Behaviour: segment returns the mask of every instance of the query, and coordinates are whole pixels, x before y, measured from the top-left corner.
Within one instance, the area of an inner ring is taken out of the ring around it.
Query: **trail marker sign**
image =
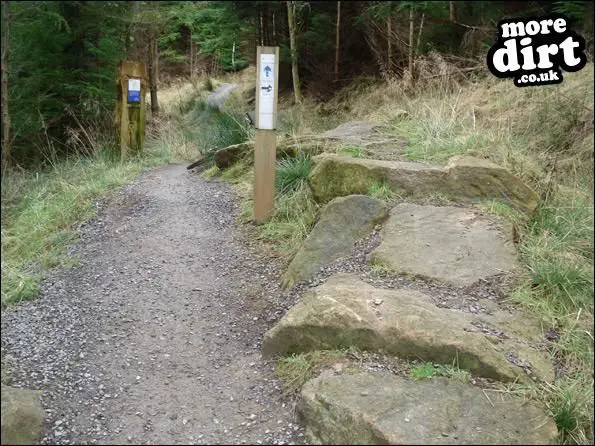
[[[128,79],[128,103],[140,104],[141,100],[141,84],[140,79]]]
[[[274,209],[275,192],[276,138],[275,128],[277,124],[278,74],[279,47],[257,47],[256,114],[256,131],[254,160],[255,164],[254,189],[254,219],[259,224],[270,217]]]
[[[120,155],[121,161],[125,160],[131,155],[136,154],[141,152],[144,144],[145,128],[145,93],[147,88],[148,80],[146,65],[142,63],[134,61],[121,60],[118,70],[117,77],[116,125],[120,146]]]

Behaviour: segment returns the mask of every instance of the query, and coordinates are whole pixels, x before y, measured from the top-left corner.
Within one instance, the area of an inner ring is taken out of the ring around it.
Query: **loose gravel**
[[[274,294],[280,266],[246,243],[245,233],[235,225],[238,209],[236,196],[226,184],[201,180],[178,164],[146,172],[139,180],[105,201],[98,203],[99,216],[80,228],[82,241],[69,249],[71,254],[81,258],[76,268],[55,270],[42,283],[39,299],[22,303],[2,312],[2,357],[11,367],[12,386],[43,390],[42,403],[47,415],[47,429],[42,444],[304,444],[304,433],[296,418],[293,399],[282,396],[281,383],[274,378],[272,362],[261,360],[260,343],[263,334],[289,307]]]

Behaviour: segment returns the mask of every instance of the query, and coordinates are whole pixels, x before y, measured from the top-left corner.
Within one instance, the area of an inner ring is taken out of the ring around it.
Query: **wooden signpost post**
[[[121,162],[123,162],[128,157],[130,153],[140,153],[143,147],[145,132],[145,94],[147,87],[147,76],[146,65],[142,63],[121,60],[118,73],[118,93],[117,100],[116,121],[117,129],[119,134]]]
[[[257,223],[261,223],[271,216],[274,209],[275,197],[276,138],[278,87],[279,47],[257,47],[256,114],[256,129],[254,163],[254,218]]]

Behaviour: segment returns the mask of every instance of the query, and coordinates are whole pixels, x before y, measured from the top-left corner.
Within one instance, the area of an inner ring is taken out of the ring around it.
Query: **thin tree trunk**
[[[190,76],[191,82],[194,78],[194,58],[193,45],[192,34],[192,30],[190,30],[189,33],[190,54],[189,56],[190,72]]]
[[[140,11],[140,0],[135,0],[133,4],[133,23],[131,27],[131,33],[134,40],[133,55],[134,60],[139,60],[139,48],[138,44],[139,38],[138,34],[139,34],[138,26],[135,22]]]
[[[389,74],[392,73],[392,16],[390,8],[387,19],[387,69]],[[389,9],[391,5],[391,2],[389,2]]]
[[[334,70],[335,78],[335,82],[339,82],[339,70],[340,48],[340,32],[341,10],[341,1],[337,1],[337,7],[336,30],[336,42],[335,61]]]
[[[157,76],[158,78],[157,64],[158,54],[157,33],[151,29],[149,32],[148,64],[150,93],[151,101],[151,114],[153,118],[159,114],[159,109],[157,91]]]
[[[2,130],[3,134],[2,147],[2,161],[1,172],[4,173],[8,166],[10,159],[10,118],[8,106],[8,74],[9,44],[9,1],[2,1],[2,27],[3,31],[2,38],[1,61],[1,95],[2,117]]]
[[[414,48],[414,11],[412,6],[410,6],[409,23],[409,47],[408,64],[410,79],[410,85],[413,86],[413,70]]]
[[[236,44],[234,40],[232,47],[232,68],[235,72],[235,56]]]
[[[275,47],[277,44],[276,35],[275,12],[273,9],[272,14],[272,37],[273,41],[272,42]]]
[[[295,7],[295,1],[287,1],[288,21],[288,25],[290,37],[290,46],[292,65],[292,75],[294,91],[295,101],[298,104],[302,102],[299,76],[298,69],[298,53],[296,43],[296,30]]]
[[[260,23],[260,46],[264,46],[264,28],[263,13],[261,8],[259,15]]]
[[[456,19],[456,13],[454,1],[450,0],[452,1],[449,1],[449,17],[450,21],[454,22]]]
[[[423,30],[425,15],[425,13],[422,13],[422,15],[418,32],[415,50],[415,55],[419,54],[419,51]]]

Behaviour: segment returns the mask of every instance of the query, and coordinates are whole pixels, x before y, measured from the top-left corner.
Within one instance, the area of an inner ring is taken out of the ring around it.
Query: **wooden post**
[[[145,93],[147,89],[147,76],[146,65],[142,63],[122,60],[120,63],[118,75],[118,89],[116,119],[117,128],[119,135],[121,161],[124,162],[130,154],[138,154],[142,152],[144,142],[145,130]],[[128,87],[138,88],[138,93],[131,89]]]
[[[274,211],[275,193],[276,136],[278,88],[279,47],[257,47],[257,56],[256,107],[255,113],[256,121],[256,129],[254,163],[254,218],[257,223],[261,223],[270,217]]]

